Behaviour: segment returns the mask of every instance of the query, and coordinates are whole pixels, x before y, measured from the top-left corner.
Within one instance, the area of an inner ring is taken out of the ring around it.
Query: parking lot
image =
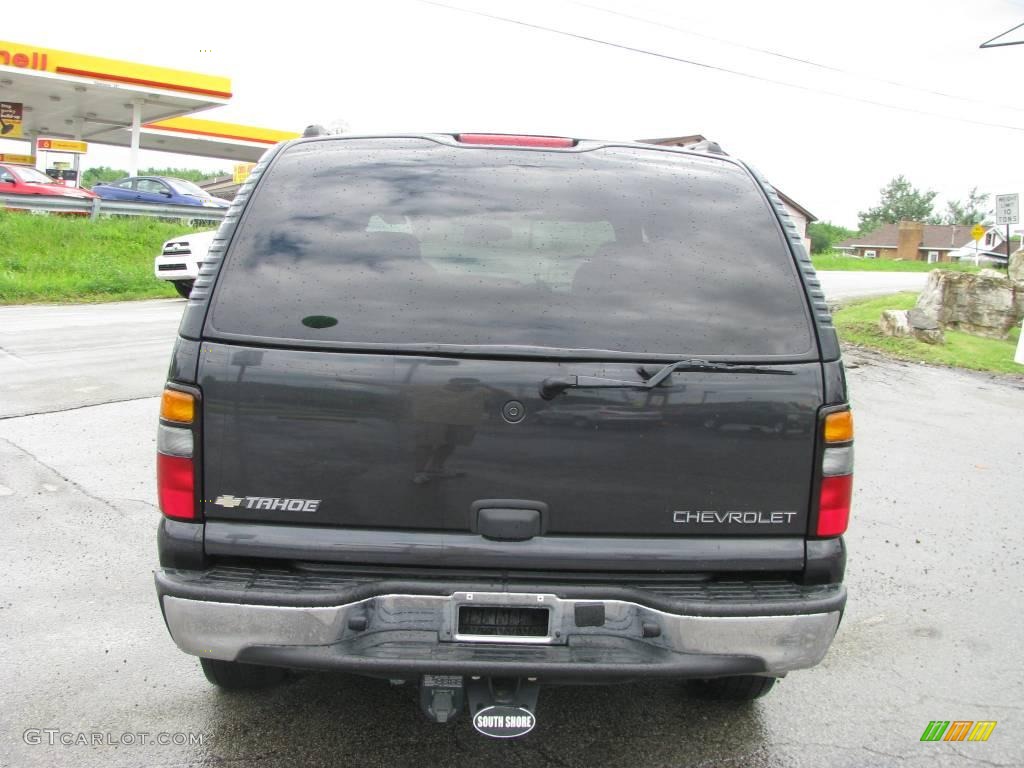
[[[1019,518],[1024,490],[1024,385],[1013,381],[851,354],[849,375],[858,433],[854,517],[848,537],[850,603],[835,644],[822,666],[785,678],[767,698],[748,707],[699,704],[674,684],[546,689],[539,700],[537,730],[522,740],[506,743],[480,738],[465,718],[447,725],[430,725],[418,711],[415,689],[344,675],[304,676],[271,691],[243,694],[220,693],[205,681],[196,660],[177,651],[164,629],[150,577],[156,561],[155,428],[159,395],[182,300],[96,306],[0,308],[0,537],[6,549],[0,599],[1,766],[347,765],[762,766],[1021,765],[1024,761],[1024,670],[1018,657],[1024,531]],[[993,720],[999,722],[988,742],[919,742],[930,720]],[[867,273],[851,280],[903,280],[899,286],[825,282],[830,297],[918,288],[925,275]],[[193,744],[153,744],[160,734],[197,734]],[[59,734],[102,733],[101,743],[73,738],[63,745]]]

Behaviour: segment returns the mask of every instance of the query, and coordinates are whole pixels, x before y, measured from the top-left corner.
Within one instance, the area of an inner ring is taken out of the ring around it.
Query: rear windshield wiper
[[[650,374],[642,365],[637,371],[642,379],[629,381],[601,377],[572,375],[564,377],[549,377],[541,383],[540,394],[543,399],[549,400],[570,388],[623,388],[652,389],[660,385],[675,372],[714,372],[794,375],[794,371],[776,368],[725,362],[714,362],[697,358],[691,358],[670,363]]]

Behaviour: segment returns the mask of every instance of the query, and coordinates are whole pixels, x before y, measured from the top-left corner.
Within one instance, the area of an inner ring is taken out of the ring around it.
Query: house
[[[951,261],[964,261],[989,262],[1005,265],[1007,261],[1007,253],[1004,227],[990,226],[982,237],[975,241],[972,236],[972,241],[964,246],[950,253]],[[1010,251],[1014,251],[1014,245],[1012,237]]]
[[[808,224],[818,219],[812,213],[773,185],[776,192],[782,200],[786,209],[802,236],[806,250],[810,253],[811,245],[808,230]],[[699,145],[707,151],[724,153],[716,142],[711,141],[698,134],[683,136],[636,140],[642,143],[695,148]]]
[[[836,244],[835,249],[855,257],[926,261],[930,263],[955,261],[975,257],[975,245],[978,245],[979,260],[1006,263],[1005,238],[997,227],[990,227],[976,244],[971,231],[973,227],[965,225],[936,225],[910,221],[885,224],[869,233],[848,238]]]
[[[780,190],[772,185],[784,204],[784,206],[797,227],[802,236],[805,248],[809,255],[811,251],[811,245],[808,227],[810,223],[817,220],[817,217]]]

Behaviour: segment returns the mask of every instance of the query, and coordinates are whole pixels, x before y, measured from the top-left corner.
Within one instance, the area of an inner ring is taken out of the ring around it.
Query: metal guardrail
[[[57,196],[35,195],[0,195],[0,205],[3,209],[88,215],[92,219],[96,219],[103,215],[120,215],[219,221],[223,219],[228,208],[215,208],[195,206],[97,199],[79,199]]]

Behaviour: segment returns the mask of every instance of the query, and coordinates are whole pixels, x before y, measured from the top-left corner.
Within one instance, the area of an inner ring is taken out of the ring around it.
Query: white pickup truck
[[[217,230],[189,233],[167,241],[163,245],[160,254],[155,258],[154,273],[158,279],[171,281],[180,295],[187,299]]]

